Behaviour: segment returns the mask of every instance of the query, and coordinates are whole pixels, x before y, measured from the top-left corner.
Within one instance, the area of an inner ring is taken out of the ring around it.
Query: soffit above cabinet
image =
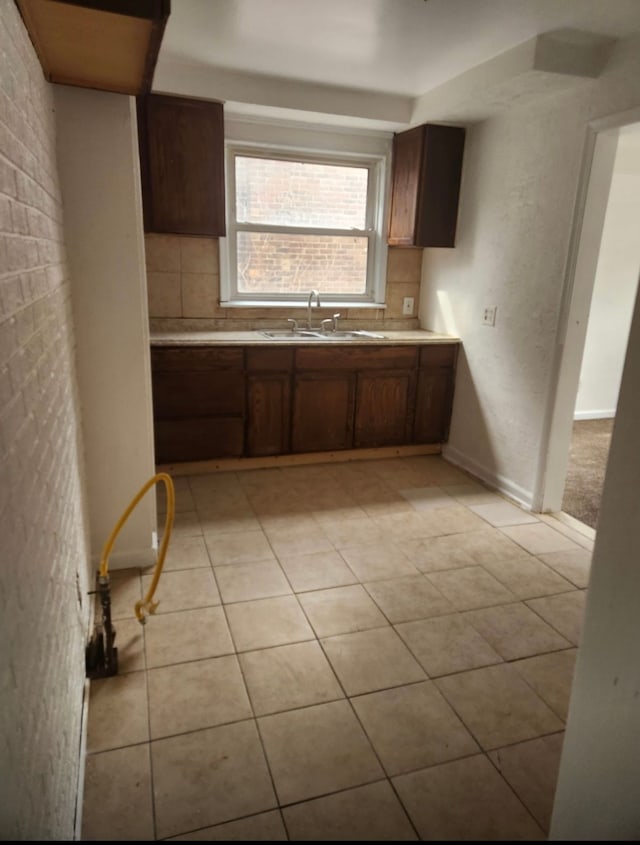
[[[154,71],[166,23],[170,13],[170,0],[38,0],[15,0],[38,56],[46,79],[51,82],[133,95],[146,93],[150,90]]]

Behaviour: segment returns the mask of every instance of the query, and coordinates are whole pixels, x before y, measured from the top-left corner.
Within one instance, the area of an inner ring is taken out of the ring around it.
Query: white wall
[[[617,402],[632,312],[640,271],[640,240],[638,228],[640,217],[640,126],[633,132],[622,132],[619,137],[592,298],[575,409],[575,419],[584,419],[614,416]]]
[[[68,251],[73,280],[73,305],[77,328],[79,377],[87,471],[92,554],[98,557],[106,540],[130,500],[155,472],[153,441],[148,317],[139,170],[134,98],[127,96],[64,86],[55,86],[58,138],[58,158],[64,204]],[[136,508],[120,536],[109,563],[112,569],[153,563],[152,533],[155,529],[155,497],[150,492]]]
[[[576,114],[555,100],[547,105],[520,109],[467,128],[456,249],[428,249],[424,251],[420,319],[423,328],[458,334],[464,342],[457,375],[453,416],[448,447],[449,457],[523,502],[529,502],[535,473],[543,410],[548,386],[569,232],[568,225],[558,225],[558,218],[570,221],[573,196],[566,183],[575,184],[579,165],[579,122]],[[495,328],[482,325],[483,308],[497,305]]]
[[[73,840],[78,785],[84,762],[80,760],[83,694],[85,678],[84,649],[89,617],[90,571],[79,404],[75,362],[75,342],[63,224],[63,210],[57,176],[53,93],[44,76],[13,0],[0,0],[0,343],[0,697],[0,839],[20,841]]]
[[[640,498],[637,493],[640,482],[640,302],[637,298],[605,479],[581,645],[577,659],[550,834],[550,840],[605,841],[638,840],[640,832],[640,663],[637,656],[640,639],[640,531]]]
[[[425,250],[420,310],[421,325],[428,329],[454,332],[463,338],[449,443],[444,453],[449,457],[526,504],[533,504],[548,408],[552,402],[553,370],[557,343],[561,343],[559,318],[582,152],[588,120],[640,105],[640,38],[636,36],[619,43],[602,77],[572,93],[549,95],[468,128],[456,249]],[[482,326],[482,311],[485,306],[498,306],[495,328]]]

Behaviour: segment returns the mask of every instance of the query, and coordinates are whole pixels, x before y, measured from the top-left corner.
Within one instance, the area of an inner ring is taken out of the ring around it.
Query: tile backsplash
[[[287,317],[301,315],[301,307],[263,308],[225,308],[220,305],[219,251],[217,238],[192,237],[158,234],[146,234],[145,241],[149,311],[151,329],[157,331],[195,330],[212,331],[250,330],[256,328],[280,327]],[[343,310],[341,324],[353,328],[368,328],[373,322],[379,329],[398,330],[417,328],[422,258],[422,249],[406,248],[388,248],[386,307],[377,309],[350,308]],[[409,317],[402,315],[402,303],[405,296],[414,297],[414,315]]]

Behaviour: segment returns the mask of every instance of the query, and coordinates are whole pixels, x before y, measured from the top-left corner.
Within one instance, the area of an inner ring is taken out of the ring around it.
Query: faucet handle
[[[333,326],[332,330],[336,331],[335,330],[335,327],[334,322],[332,318],[326,318],[321,321],[321,325],[323,333],[326,333],[328,324]]]
[[[340,313],[336,313],[332,315],[332,320],[333,326],[331,330],[336,331],[338,326],[337,322],[341,315]]]
[[[292,323],[292,330],[295,332],[299,331],[298,330],[297,320],[293,318],[287,318],[287,322]]]

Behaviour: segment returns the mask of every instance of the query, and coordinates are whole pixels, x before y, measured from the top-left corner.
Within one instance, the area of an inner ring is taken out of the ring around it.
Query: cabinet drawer
[[[246,366],[248,371],[287,371],[292,369],[293,363],[293,348],[288,348],[255,347],[246,349]]]
[[[203,347],[199,348],[187,347],[170,347],[168,348],[153,348],[151,355],[151,363],[153,371],[217,370],[232,369],[243,370],[243,351],[241,347]]]
[[[457,354],[457,344],[435,344],[424,346],[420,349],[420,367],[447,366],[454,366]]]
[[[412,346],[390,347],[371,346],[363,347],[338,347],[332,346],[328,348],[300,348],[296,350],[296,370],[344,370],[391,369],[399,368],[410,369],[416,366],[417,360],[417,348]]]

